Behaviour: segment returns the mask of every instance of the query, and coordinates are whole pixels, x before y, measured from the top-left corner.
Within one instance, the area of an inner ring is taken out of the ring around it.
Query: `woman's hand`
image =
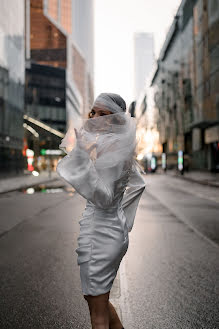
[[[88,153],[89,153],[98,145],[95,143],[90,146],[84,143],[82,135],[80,131],[79,131],[75,128],[74,127],[75,132],[76,140],[78,147],[82,149]]]

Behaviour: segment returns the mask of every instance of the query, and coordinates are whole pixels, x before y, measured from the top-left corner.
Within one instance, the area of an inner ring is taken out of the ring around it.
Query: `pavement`
[[[122,261],[109,298],[116,307],[125,329],[218,329],[219,284],[218,280],[219,264],[219,209],[218,188],[198,184],[167,175],[149,174],[144,176],[146,187],[138,208],[133,229],[129,235],[129,248]],[[86,201],[76,193],[72,193],[62,179],[46,183],[47,189],[51,188],[52,193],[38,192],[29,194],[18,191],[0,194],[1,219],[0,224],[0,269],[1,275],[0,296],[0,327],[4,329],[44,328],[49,329],[90,329],[89,310],[81,292],[80,278],[76,252],[79,223]]]
[[[219,204],[213,200],[217,188],[197,184],[176,178],[163,175],[145,175],[146,188],[139,206],[133,229],[130,235],[130,242],[128,251],[122,262],[120,269],[121,287],[121,293],[120,303],[122,312],[124,328],[155,329],[217,329],[219,316],[217,311],[219,300],[218,290],[219,286],[218,276],[219,266],[218,260],[219,254]]]
[[[157,173],[169,175],[175,177],[200,184],[203,185],[207,185],[215,187],[219,187],[219,173],[214,173],[206,171],[194,170],[189,171],[187,172],[185,171],[183,175],[181,174],[176,170],[168,170],[164,173],[160,168]]]
[[[55,171],[51,171],[51,176],[48,171],[41,171],[39,175],[40,176],[34,176],[32,173],[28,172],[11,177],[1,177],[0,180],[0,193],[5,193],[18,190],[21,189],[26,188],[37,185],[43,183],[45,183],[57,180],[60,176]]]

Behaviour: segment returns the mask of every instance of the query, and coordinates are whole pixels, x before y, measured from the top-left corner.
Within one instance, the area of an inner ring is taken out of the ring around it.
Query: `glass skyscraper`
[[[24,132],[23,127],[24,101],[25,64],[25,41],[24,30],[25,18],[24,1],[16,0],[13,1],[1,0],[0,21],[0,172],[1,174],[12,171],[19,172],[24,166],[24,159],[22,155],[23,139]]]

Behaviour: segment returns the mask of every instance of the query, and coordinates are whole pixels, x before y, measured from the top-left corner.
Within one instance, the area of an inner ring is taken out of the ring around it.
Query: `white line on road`
[[[120,265],[120,287],[121,291],[120,302],[122,312],[122,320],[123,322],[125,318],[126,319],[126,323],[133,323],[133,317],[130,305],[129,297],[129,293],[128,280],[126,271],[127,265],[126,267],[127,259],[127,254],[126,254],[123,259]]]

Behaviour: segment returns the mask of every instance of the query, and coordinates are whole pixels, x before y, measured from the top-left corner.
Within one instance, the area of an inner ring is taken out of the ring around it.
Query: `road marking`
[[[123,323],[123,319],[125,318],[128,322],[132,320],[132,314],[130,305],[129,300],[129,296],[128,281],[126,271],[127,253],[123,258],[120,264],[120,266],[113,284],[110,294],[110,302],[114,305],[118,315],[122,323]]]
[[[123,259],[120,265],[120,284],[121,290],[120,303],[122,312],[122,320],[125,319],[126,321],[126,323],[133,323],[133,317],[131,308],[130,303],[129,289],[128,282],[128,278],[126,270],[127,266],[127,254],[126,254]]]

